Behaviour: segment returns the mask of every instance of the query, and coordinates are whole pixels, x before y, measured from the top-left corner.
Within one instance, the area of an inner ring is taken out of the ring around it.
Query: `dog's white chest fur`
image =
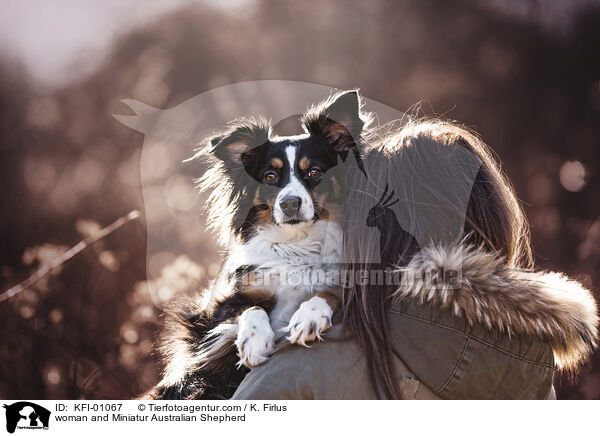
[[[270,293],[277,297],[277,303],[270,316],[272,326],[275,332],[286,326],[292,315],[302,302],[308,299],[317,292],[331,288],[331,282],[338,270],[341,257],[342,233],[338,224],[324,220],[311,224],[299,224],[292,226],[274,226],[263,228],[245,244],[237,245],[231,249],[225,268],[230,273],[245,265],[252,265],[254,273],[247,277],[248,281],[242,286]]]

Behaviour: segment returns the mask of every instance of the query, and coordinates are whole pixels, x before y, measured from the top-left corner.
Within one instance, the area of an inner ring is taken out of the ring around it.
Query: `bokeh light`
[[[577,161],[567,161],[560,167],[559,177],[561,184],[565,189],[571,192],[579,192],[586,186],[586,173],[585,168],[581,162]]]

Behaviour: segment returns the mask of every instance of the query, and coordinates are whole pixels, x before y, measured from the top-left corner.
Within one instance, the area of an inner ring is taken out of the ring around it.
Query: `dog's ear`
[[[242,164],[252,155],[252,150],[268,142],[271,130],[271,126],[266,120],[262,119],[244,118],[246,119],[237,120],[229,124],[226,130],[213,136],[208,139],[208,151],[222,161],[227,165],[236,164]]]
[[[304,128],[308,133],[325,137],[332,146],[335,151],[347,151],[353,148],[356,144],[363,130],[370,121],[370,115],[361,111],[361,99],[356,89],[349,91],[345,91],[335,94],[323,102],[309,109],[302,119]]]

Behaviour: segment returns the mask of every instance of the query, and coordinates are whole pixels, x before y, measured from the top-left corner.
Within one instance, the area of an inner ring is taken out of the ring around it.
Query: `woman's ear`
[[[309,109],[302,119],[304,128],[308,133],[325,137],[332,146],[335,151],[347,151],[355,146],[364,128],[370,120],[369,115],[361,112],[361,100],[357,90],[345,91],[335,94],[323,102]]]
[[[227,130],[217,134],[207,139],[209,153],[221,160],[227,165],[238,164],[244,163],[254,149],[268,142],[271,130],[270,124],[265,119],[258,119],[244,118],[246,119],[237,120],[229,124]]]

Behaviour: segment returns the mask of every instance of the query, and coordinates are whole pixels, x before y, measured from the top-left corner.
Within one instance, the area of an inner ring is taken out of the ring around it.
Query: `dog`
[[[289,136],[277,136],[269,122],[260,118],[246,118],[233,121],[222,131],[205,139],[194,158],[207,158],[210,168],[199,182],[200,189],[211,192],[208,202],[209,222],[227,244],[226,256],[213,286],[201,295],[186,302],[170,312],[162,347],[166,363],[163,379],[147,396],[157,399],[229,399],[249,369],[264,363],[276,349],[277,334],[285,332],[288,343],[307,346],[311,341],[321,340],[323,334],[332,324],[332,317],[340,303],[327,277],[335,274],[341,261],[342,233],[336,214],[344,196],[344,163],[350,154],[360,164],[361,136],[370,122],[370,115],[361,110],[361,100],[357,91],[343,91],[312,107],[301,118],[303,133]]]

